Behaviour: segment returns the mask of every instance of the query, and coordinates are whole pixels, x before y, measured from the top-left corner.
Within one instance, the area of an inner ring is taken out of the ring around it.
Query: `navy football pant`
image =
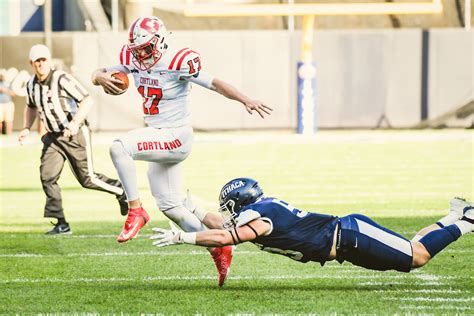
[[[408,272],[411,270],[413,253],[410,241],[396,233],[379,225],[369,218],[363,215],[357,214],[352,214],[339,219],[339,225],[340,229],[338,233],[337,254],[336,258],[338,262],[348,261],[356,265],[375,270],[395,270],[403,272]]]

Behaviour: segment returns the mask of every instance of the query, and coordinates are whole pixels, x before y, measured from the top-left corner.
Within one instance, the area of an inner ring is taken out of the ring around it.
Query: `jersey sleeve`
[[[77,102],[79,103],[90,94],[87,91],[73,76],[69,74],[64,72],[65,73],[61,74],[58,80],[58,85],[70,96]]]
[[[186,79],[193,76],[197,77],[201,69],[201,58],[199,54],[195,51],[191,49],[187,48],[182,49],[177,51],[173,57],[168,67],[168,70],[177,72],[180,79]]]
[[[242,211],[237,218],[237,227],[239,227],[243,226],[256,219],[261,218],[261,214],[260,213],[256,211],[251,209],[247,209],[247,210]]]
[[[243,211],[242,211],[237,218],[237,225],[235,226],[239,227],[243,226],[257,219],[263,220],[271,225],[271,226],[270,230],[263,236],[268,236],[273,230],[273,222],[269,217],[263,216],[262,215],[258,210],[251,209],[247,209]]]
[[[131,52],[128,48],[127,45],[123,45],[122,49],[120,51],[119,58],[120,64],[129,70],[130,70],[131,64],[131,60],[132,56]]]

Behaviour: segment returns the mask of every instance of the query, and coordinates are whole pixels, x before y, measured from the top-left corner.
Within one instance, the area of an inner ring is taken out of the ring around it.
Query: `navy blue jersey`
[[[334,216],[314,213],[309,213],[301,211],[276,198],[265,198],[255,203],[247,206],[241,210],[237,219],[237,226],[242,226],[256,219],[260,219],[269,222],[273,227],[266,236],[260,236],[251,242],[255,243],[262,250],[287,256],[292,259],[303,262],[314,261],[324,264],[327,260],[333,243],[333,236],[337,224],[338,218]]]

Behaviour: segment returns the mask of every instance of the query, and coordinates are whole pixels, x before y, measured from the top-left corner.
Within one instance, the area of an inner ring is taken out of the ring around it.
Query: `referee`
[[[27,102],[24,115],[24,127],[19,134],[19,141],[21,145],[29,134],[32,125],[38,113],[47,131],[41,139],[43,143],[40,171],[42,186],[47,198],[43,217],[57,218],[57,222],[52,230],[45,233],[50,235],[71,233],[71,229],[65,217],[62,205],[61,191],[57,181],[61,174],[65,161],[68,160],[73,173],[81,185],[86,188],[107,192],[115,195],[119,202],[122,215],[126,215],[128,211],[126,196],[119,181],[94,172],[93,167],[90,131],[85,117],[94,103],[87,92],[70,74],[51,68],[51,55],[49,49],[43,45],[34,45],[29,52],[30,62],[35,74],[29,81],[27,87]]]

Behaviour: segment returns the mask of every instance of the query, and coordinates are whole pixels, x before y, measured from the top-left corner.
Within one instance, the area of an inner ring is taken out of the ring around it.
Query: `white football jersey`
[[[158,128],[163,128],[178,127],[190,124],[190,112],[187,100],[191,84],[189,80],[192,76],[197,77],[201,68],[200,54],[188,48],[184,48],[178,49],[168,48],[159,61],[148,70],[139,70],[133,63],[134,57],[124,44],[120,54],[120,62],[133,76],[136,88],[143,98],[143,112],[147,125]]]

